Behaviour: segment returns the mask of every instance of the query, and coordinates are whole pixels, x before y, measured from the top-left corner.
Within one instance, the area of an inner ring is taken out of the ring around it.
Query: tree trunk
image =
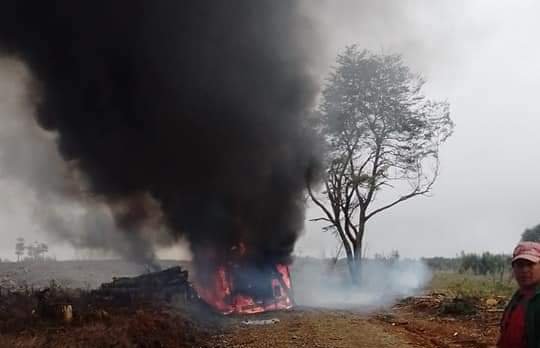
[[[351,272],[351,277],[355,285],[360,283],[361,275],[362,250],[363,248],[363,239],[365,228],[365,220],[361,218],[358,228],[358,232],[353,249],[353,261],[352,259],[353,266]]]
[[[347,257],[347,261],[349,272],[351,278],[351,282],[353,285],[357,285],[358,284],[357,271],[357,264],[354,255],[348,255]]]

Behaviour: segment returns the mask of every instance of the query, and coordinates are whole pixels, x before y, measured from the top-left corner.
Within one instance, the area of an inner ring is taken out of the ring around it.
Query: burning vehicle
[[[244,264],[235,264],[231,263],[225,266],[219,266],[204,286],[196,286],[197,292],[201,298],[219,312],[226,315],[231,314],[254,314],[269,311],[291,309],[294,304],[293,300],[292,285],[288,265],[279,264],[260,267]]]
[[[249,254],[244,243],[240,243],[222,255],[210,249],[204,250],[207,257],[204,264],[200,259],[196,260],[199,271],[195,281],[195,288],[200,298],[208,304],[215,310],[223,314],[254,314],[269,311],[291,309],[294,303],[291,277],[288,265],[284,263],[275,262],[265,259],[256,259]]]

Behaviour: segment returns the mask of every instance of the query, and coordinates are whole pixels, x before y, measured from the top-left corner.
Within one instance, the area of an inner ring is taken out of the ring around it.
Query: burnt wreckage
[[[134,277],[124,277],[114,278],[112,282],[102,284],[99,289],[92,292],[95,297],[117,303],[129,305],[135,302],[154,301],[172,301],[179,300],[186,302],[202,300],[216,311],[225,315],[234,314],[252,314],[275,310],[291,309],[294,305],[291,279],[288,266],[279,264],[266,266],[261,268],[246,264],[230,263],[225,266],[219,266],[214,274],[210,276],[212,282],[205,282],[204,287],[199,283],[192,284],[189,280],[189,272],[178,266],[157,272],[149,273]]]

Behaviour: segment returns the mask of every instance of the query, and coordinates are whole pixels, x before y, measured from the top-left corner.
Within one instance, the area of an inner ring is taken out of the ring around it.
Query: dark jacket
[[[535,295],[528,301],[525,304],[525,328],[526,332],[527,348],[540,348],[540,285],[536,289]],[[512,309],[519,303],[521,296],[518,290],[513,296],[506,308],[504,313],[503,318],[506,316],[506,312]]]

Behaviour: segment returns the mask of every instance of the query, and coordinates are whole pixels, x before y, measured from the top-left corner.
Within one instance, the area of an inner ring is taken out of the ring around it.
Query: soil
[[[253,347],[262,348],[301,347],[369,348],[378,347],[382,348],[391,347],[412,347],[403,336],[394,334],[391,330],[387,330],[384,325],[365,316],[355,313],[340,311],[309,309],[297,309],[289,312],[269,313],[264,317],[279,318],[279,322],[275,324],[256,326],[238,325],[224,334],[213,338],[213,347],[220,347],[242,348]]]
[[[20,331],[4,332],[0,337],[0,347],[78,347],[82,348],[145,347],[181,348],[185,347],[218,348],[249,348],[321,347],[344,348],[428,347],[437,348],[464,347],[479,348],[494,347],[497,334],[497,319],[494,313],[486,316],[457,318],[451,317],[434,317],[402,308],[383,313],[361,314],[356,312],[300,308],[289,311],[268,313],[255,316],[230,318],[213,316],[204,320],[174,308],[141,309],[125,312],[109,310],[105,316],[96,316],[83,322],[71,324],[40,323],[27,326]],[[247,324],[242,321],[280,319],[272,324]]]
[[[396,308],[390,313],[376,315],[371,321],[377,322],[392,333],[403,337],[415,347],[452,348],[480,348],[495,347],[499,331],[499,324],[501,312],[497,311],[483,310],[472,316],[444,316],[425,312],[413,307],[408,306]]]
[[[498,331],[499,312],[483,312],[474,316],[452,317],[434,315],[410,306],[398,306],[389,311],[371,313],[367,315],[356,312],[309,309],[297,309],[287,312],[265,314],[262,319],[279,318],[279,322],[273,325],[255,326],[238,325],[220,336],[214,336],[211,344],[215,347],[253,348],[318,347],[347,348],[352,347],[381,348],[390,347],[471,348],[480,348],[495,347]]]

